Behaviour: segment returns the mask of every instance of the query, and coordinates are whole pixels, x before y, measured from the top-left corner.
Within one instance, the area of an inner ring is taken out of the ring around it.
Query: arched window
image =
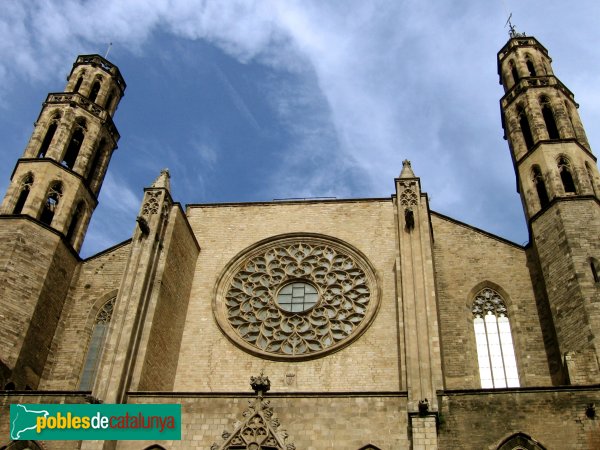
[[[558,158],[557,164],[561,179],[565,193],[576,193],[576,189],[572,174],[571,167],[569,160],[566,157],[562,156]]]
[[[520,78],[515,64],[514,61],[511,60],[509,63],[509,67],[513,78],[514,83],[517,84]]]
[[[62,164],[71,169],[74,167],[75,163],[82,145],[85,135],[85,119],[79,119],[76,124],[76,126],[71,138],[63,159]]]
[[[22,211],[28,197],[30,191],[33,184],[34,179],[32,174],[28,173],[22,180],[20,185],[20,189],[19,196],[15,205],[13,212],[13,214],[21,214]]]
[[[58,126],[58,119],[61,117],[58,115],[54,116],[53,120],[50,125],[49,125],[37,155],[38,158],[42,158],[45,157],[48,150],[51,144],[56,131]]]
[[[95,102],[99,93],[101,85],[99,79],[95,80],[93,84],[90,92],[89,99],[90,101]]]
[[[51,225],[54,215],[59,203],[62,196],[62,186],[60,182],[56,182],[52,184],[48,193],[40,219],[44,223],[47,225]]]
[[[96,316],[87,352],[79,385],[79,390],[91,390],[94,382],[100,361],[101,354],[106,338],[113,311],[116,298],[112,298],[104,304]]]
[[[536,75],[535,67],[532,61],[531,60],[529,55],[527,55],[525,59],[526,63],[526,66],[528,70],[530,78],[531,77],[535,77]]]
[[[498,448],[498,450],[546,450],[543,446],[529,436],[523,433],[516,433],[503,441]]]
[[[540,102],[542,110],[542,113],[547,130],[550,139],[560,139],[560,137],[554,116],[553,110],[550,105],[550,100],[546,96],[540,97]]]
[[[472,309],[474,317],[474,325],[481,382],[482,388],[494,388],[519,387],[519,381],[509,321],[507,315],[507,309],[504,301],[498,292],[489,288],[484,288],[476,294]]]
[[[587,161],[586,160],[585,165],[587,174],[590,185],[594,194],[594,195],[598,195],[598,194],[596,190],[596,186],[594,180],[593,173],[591,168]]]
[[[110,93],[106,100],[105,105],[105,109],[109,110],[110,111],[112,107],[113,102],[115,98],[115,94],[114,90],[110,92]]]
[[[74,244],[74,240],[77,228],[80,222],[83,215],[85,209],[83,201],[80,201],[77,206],[71,218],[71,221],[67,233],[66,238],[69,243]]]
[[[91,164],[86,178],[89,184],[95,178],[100,168],[100,163],[102,156],[105,151],[106,143],[105,139],[101,139],[101,140],[97,147]]]
[[[75,92],[77,93],[81,87],[83,80],[83,76],[80,76],[77,81],[74,87],[73,92]]]
[[[597,259],[592,257],[591,259],[590,257],[590,267],[595,284],[596,283],[600,283],[600,263]]]
[[[549,202],[549,198],[546,189],[543,176],[539,167],[539,166],[535,165],[532,169],[532,179],[536,189],[540,203],[542,208],[548,206]]]
[[[517,109],[517,114],[519,118],[519,123],[521,130],[527,149],[529,150],[533,147],[534,143],[528,118],[524,108],[520,105]]]

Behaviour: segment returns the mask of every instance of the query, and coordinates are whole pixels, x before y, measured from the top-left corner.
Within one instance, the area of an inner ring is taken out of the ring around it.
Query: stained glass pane
[[[515,356],[509,321],[506,315],[507,310],[503,300],[498,293],[491,289],[487,288],[477,293],[472,310],[474,317],[474,325],[481,382],[483,388],[490,388],[519,387],[519,382]]]
[[[277,297],[277,303],[283,310],[291,312],[303,312],[313,307],[318,302],[318,293],[315,287],[310,284],[302,282],[294,282],[283,287],[280,291]]]

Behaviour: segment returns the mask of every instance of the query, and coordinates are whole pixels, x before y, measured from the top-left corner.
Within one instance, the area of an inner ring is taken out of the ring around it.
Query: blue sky
[[[600,69],[600,5],[594,0],[567,2],[557,0],[428,2],[424,1],[290,1],[96,0],[30,1],[3,0],[0,21],[0,119],[1,146],[0,191],[5,192],[14,164],[23,152],[46,94],[64,90],[65,78],[78,54],[105,53],[108,42],[114,42],[108,58],[120,68],[128,86],[114,119],[122,137],[114,155],[81,253],[85,257],[131,237],[144,188],[167,166],[172,174],[172,196],[183,204],[194,203],[264,201],[293,197],[390,197],[403,159],[408,158],[430,199],[432,209],[522,244],[528,238],[508,148],[502,136],[498,102],[503,93],[496,71],[496,53],[507,41],[506,17],[509,9],[518,29],[536,37],[549,49],[555,73],[575,94],[592,149],[600,142],[600,91],[598,84]]]

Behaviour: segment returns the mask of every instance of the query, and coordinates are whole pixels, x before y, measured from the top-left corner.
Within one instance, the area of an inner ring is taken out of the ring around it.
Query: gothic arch
[[[531,171],[531,179],[536,190],[541,208],[544,208],[549,205],[549,198],[544,179],[543,175],[539,166],[537,165],[533,165]]]
[[[556,160],[559,173],[565,193],[577,193],[575,182],[573,175],[573,169],[570,160],[564,155],[560,155]]]
[[[515,85],[519,82],[520,78],[520,76],[514,60],[510,60],[509,63],[509,69],[511,73],[513,80],[513,84]]]
[[[515,348],[509,318],[508,303],[498,290],[491,288],[488,283],[472,296],[471,311],[473,318],[473,326],[481,384],[481,388],[496,388],[519,387],[519,377],[517,365]]]
[[[46,130],[46,132],[37,153],[38,158],[45,158],[48,151],[58,127],[61,117],[60,112],[53,112],[51,120]]]
[[[525,58],[526,66],[528,70],[530,78],[531,77],[535,77],[536,75],[535,65],[534,64],[531,55],[527,54],[526,54]]]
[[[546,447],[543,446],[538,442],[526,434],[521,432],[519,432],[514,434],[503,440],[497,448],[497,450],[546,450]]]
[[[22,177],[19,186],[18,190],[17,197],[13,210],[13,214],[21,214],[24,206],[26,202],[34,182],[34,178],[33,173],[29,172],[24,176]]]
[[[358,449],[359,450],[380,450],[380,448],[372,444],[368,444]]]
[[[91,384],[96,374],[98,366],[108,331],[108,327],[103,326],[101,330],[96,325],[101,322],[108,324],[112,318],[118,290],[114,289],[98,298],[90,309],[85,329],[87,336],[87,341],[85,347],[82,346],[83,354],[80,359],[81,364],[75,376],[78,381],[78,388],[81,390],[91,390]],[[92,342],[95,335],[96,332],[96,340],[101,342]],[[95,348],[91,347],[96,344]]]
[[[539,102],[542,114],[548,135],[548,138],[551,140],[560,139],[560,136],[556,121],[555,113],[550,100],[546,95],[539,96]]]
[[[51,225],[55,215],[58,208],[63,194],[62,187],[62,183],[59,181],[55,181],[51,183],[45,198],[40,218],[41,222],[49,226]]]
[[[519,125],[527,150],[531,150],[534,145],[534,140],[530,123],[529,119],[524,106],[521,104],[516,107],[517,118],[519,122]]]
[[[144,450],[166,450],[165,448],[157,444],[153,444],[145,448]]]
[[[61,163],[69,169],[73,169],[82,146],[87,129],[87,124],[85,118],[78,117],[75,122],[69,141],[68,145]]]

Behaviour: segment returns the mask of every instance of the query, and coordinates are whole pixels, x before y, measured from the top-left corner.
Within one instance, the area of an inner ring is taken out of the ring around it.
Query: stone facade
[[[3,384],[0,446],[54,449],[140,449],[144,448],[221,449],[499,449],[600,449],[600,421],[595,407],[600,404],[600,279],[600,176],[570,91],[553,74],[548,53],[535,38],[514,34],[498,55],[499,75],[506,92],[501,101],[503,123],[514,163],[532,242],[523,247],[430,210],[428,200],[409,162],[405,161],[390,198],[189,205],[184,209],[171,198],[169,172],[164,170],[145,191],[132,238],[83,261],[77,254],[119,134],[111,118],[126,87],[116,67],[97,55],[78,57],[64,93],[49,95],[23,157],[18,162],[0,214],[0,376]],[[8,411],[10,403],[82,403],[92,402],[182,404],[182,441],[160,441],[9,443]],[[265,433],[253,436],[250,421],[261,426]]]

